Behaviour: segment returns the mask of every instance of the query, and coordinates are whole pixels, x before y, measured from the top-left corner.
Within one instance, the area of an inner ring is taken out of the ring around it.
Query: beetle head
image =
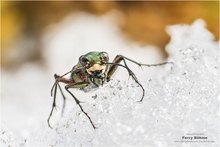
[[[79,59],[80,64],[84,67],[86,67],[86,72],[93,77],[98,78],[103,77],[105,72],[107,71],[107,65],[103,63],[107,63],[109,61],[109,57],[107,53],[105,52],[90,52],[85,55],[82,55]]]

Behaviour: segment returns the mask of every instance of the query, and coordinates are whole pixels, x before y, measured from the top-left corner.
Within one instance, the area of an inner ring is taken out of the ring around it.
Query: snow
[[[136,102],[141,99],[142,89],[130,78],[128,81],[127,71],[122,69],[115,75],[111,81],[98,89],[87,93],[72,90],[81,101],[83,101],[82,106],[89,115],[98,129],[93,129],[87,118],[82,114],[80,110],[68,94],[67,108],[63,117],[59,117],[62,105],[61,95],[58,93],[58,108],[51,119],[53,129],[47,128],[46,120],[52,104],[52,99],[49,99],[49,89],[53,82],[52,74],[57,73],[63,73],[72,67],[77,61],[79,56],[91,50],[105,51],[109,53],[112,60],[119,53],[143,63],[156,63],[162,60],[155,47],[149,46],[142,47],[135,43],[128,43],[125,36],[122,35],[115,24],[111,22],[109,18],[113,15],[98,17],[86,14],[77,14],[69,16],[55,26],[51,26],[45,34],[42,40],[43,44],[45,59],[47,65],[46,69],[42,69],[39,65],[28,64],[15,73],[8,73],[2,70],[2,110],[0,142],[3,145],[46,146],[52,145],[55,146],[219,146],[219,119],[220,115],[219,110],[219,104],[220,100],[219,91],[219,53],[219,42],[214,41],[214,37],[205,27],[205,22],[202,20],[196,20],[192,25],[180,24],[167,27],[167,31],[171,38],[170,43],[165,47],[169,55],[168,61],[172,61],[175,63],[159,67],[144,67],[140,68],[135,65],[129,64],[145,89],[145,96],[143,102]],[[182,139],[182,136],[190,136],[189,133],[208,137],[208,140],[189,142]],[[21,85],[29,85],[26,87],[18,87]],[[15,103],[10,103],[15,99]],[[13,93],[14,90],[19,93]]]

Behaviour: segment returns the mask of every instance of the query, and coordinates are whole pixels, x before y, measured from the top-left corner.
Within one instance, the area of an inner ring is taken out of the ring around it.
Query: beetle
[[[122,67],[126,69],[128,72],[129,76],[131,76],[134,81],[139,85],[142,90],[142,96],[139,102],[143,101],[145,91],[144,87],[140,84],[136,76],[132,70],[128,67],[127,62],[128,61],[132,62],[138,65],[139,66],[158,66],[170,63],[173,63],[171,62],[165,62],[157,64],[145,64],[139,63],[133,60],[122,55],[118,55],[114,58],[113,62],[109,62],[109,56],[107,52],[101,52],[93,51],[79,57],[79,61],[78,62],[71,70],[60,76],[56,74],[54,74],[55,82],[52,87],[51,90],[51,95],[53,98],[52,108],[48,117],[47,122],[49,127],[52,128],[50,124],[50,119],[56,106],[56,101],[57,87],[60,91],[64,101],[62,110],[62,114],[65,107],[65,102],[66,98],[64,94],[60,85],[60,83],[62,83],[66,84],[65,86],[65,90],[70,94],[77,104],[82,112],[83,112],[88,119],[94,129],[96,128],[92,120],[89,115],[85,112],[81,104],[81,101],[68,89],[73,88],[82,90],[86,90],[89,86],[91,88],[98,87],[103,84],[110,81],[111,76],[114,74],[118,67]],[[70,73],[70,77],[68,78],[64,77]],[[123,62],[125,64],[124,65],[119,63]]]

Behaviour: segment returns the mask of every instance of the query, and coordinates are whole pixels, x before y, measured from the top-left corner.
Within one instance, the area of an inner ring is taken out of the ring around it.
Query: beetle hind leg
[[[73,81],[63,78],[63,77],[69,73],[70,73],[70,71],[61,76],[56,75],[56,74],[54,75],[55,81],[51,89],[51,96],[53,97],[53,101],[51,110],[48,118],[47,121],[49,127],[52,128],[50,124],[50,119],[52,116],[54,109],[56,109],[57,105],[56,107],[56,103],[57,87],[58,87],[60,91],[63,98],[63,105],[61,113],[61,115],[63,115],[65,107],[66,102],[66,98],[59,83],[60,82],[68,83],[73,82]]]
[[[66,104],[66,96],[65,96],[59,83],[57,83],[59,89],[63,98],[63,104],[61,114],[61,116],[63,116]]]
[[[47,121],[49,127],[52,128],[50,124],[50,119],[53,113],[53,111],[56,107],[56,100],[57,86],[57,82],[55,82],[51,90],[51,95],[53,95],[53,100],[52,109],[51,110],[48,118]],[[54,90],[54,95],[53,92],[53,88]]]

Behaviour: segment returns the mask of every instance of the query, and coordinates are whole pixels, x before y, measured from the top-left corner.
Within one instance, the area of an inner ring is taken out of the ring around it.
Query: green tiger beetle
[[[101,52],[93,51],[79,57],[79,60],[77,64],[69,71],[61,76],[54,74],[55,82],[52,87],[51,92],[51,96],[53,97],[53,101],[52,108],[48,117],[47,122],[49,127],[52,128],[50,124],[50,119],[52,115],[53,111],[56,106],[56,100],[57,86],[60,91],[64,101],[62,111],[62,113],[65,107],[65,102],[66,98],[64,94],[60,85],[60,83],[62,83],[66,84],[65,89],[72,97],[81,110],[85,115],[87,117],[91,124],[94,129],[96,128],[93,122],[90,117],[84,110],[81,104],[81,100],[80,102],[73,93],[68,89],[73,88],[84,90],[89,87],[98,87],[106,82],[109,82],[111,77],[119,66],[124,68],[128,71],[129,77],[131,76],[134,81],[139,85],[142,90],[142,96],[139,102],[143,101],[145,91],[144,87],[140,84],[136,76],[133,72],[128,66],[126,61],[129,61],[134,63],[138,65],[139,66],[158,66],[170,63],[173,63],[171,62],[165,62],[157,64],[145,64],[139,63],[133,60],[122,55],[118,55],[114,58],[113,62],[109,62],[109,57],[108,53],[104,52]],[[70,78],[66,78],[64,77],[69,74],[70,74]],[[119,63],[122,61],[124,65]]]

